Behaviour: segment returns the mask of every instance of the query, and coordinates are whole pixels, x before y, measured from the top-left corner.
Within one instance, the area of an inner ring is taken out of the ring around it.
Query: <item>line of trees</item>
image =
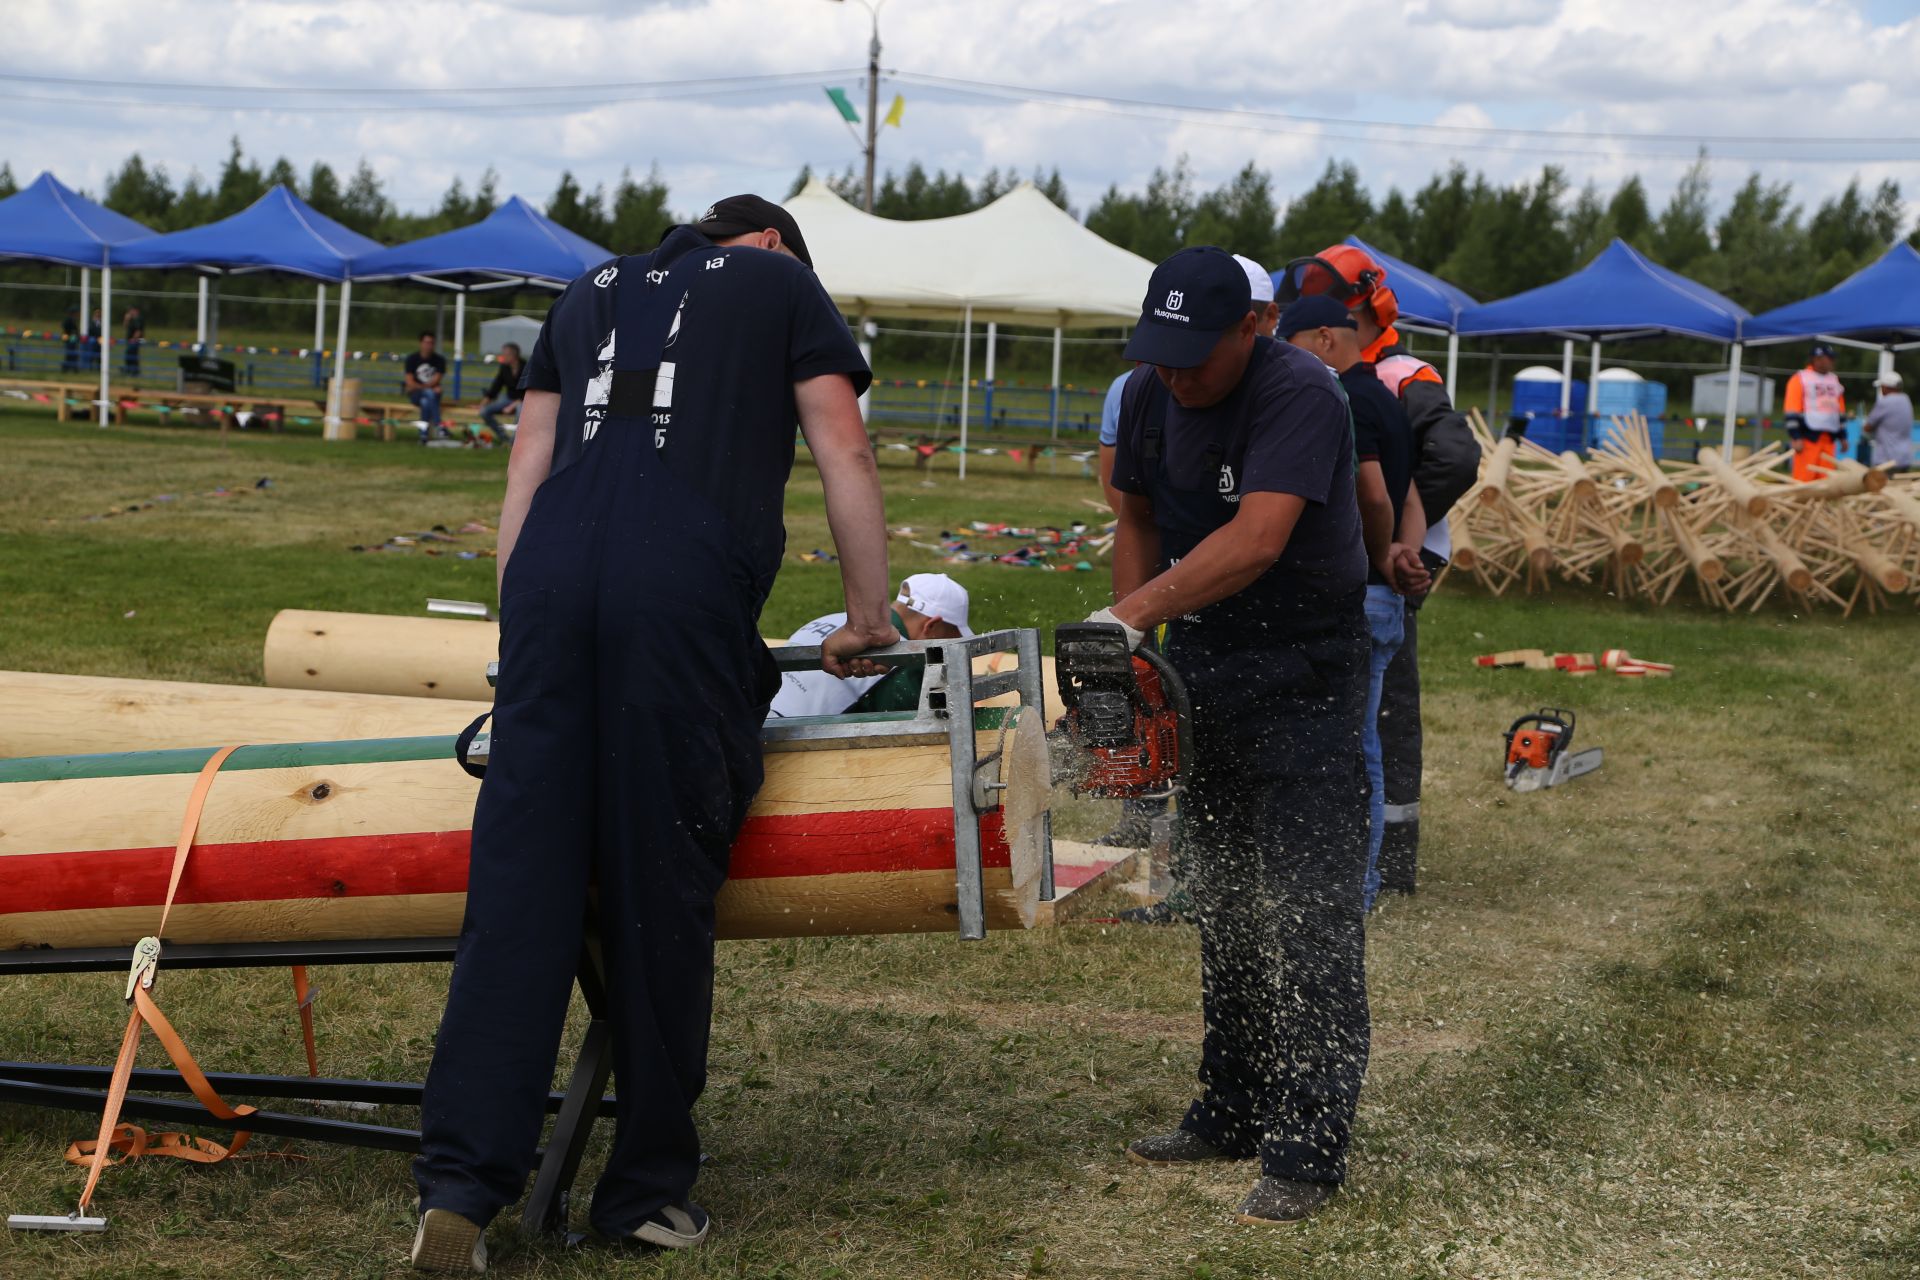
[[[1307,190],[1288,198],[1276,191],[1271,174],[1250,163],[1217,188],[1201,190],[1186,159],[1156,171],[1139,192],[1109,186],[1084,214],[1088,228],[1154,261],[1190,244],[1219,243],[1275,267],[1354,234],[1487,300],[1560,279],[1618,236],[1668,267],[1700,280],[1757,312],[1827,289],[1877,256],[1907,228],[1900,186],[1890,179],[1869,190],[1857,179],[1810,210],[1794,199],[1791,185],[1750,173],[1716,218],[1712,210],[1709,162],[1704,152],[1658,210],[1638,175],[1603,193],[1591,180],[1576,190],[1564,168],[1549,164],[1534,178],[1503,185],[1455,163],[1410,194],[1392,188],[1376,199],[1353,162],[1335,160]],[[501,200],[499,176],[490,168],[470,184],[456,176],[436,207],[420,213],[400,212],[364,159],[347,175],[318,160],[302,173],[284,157],[265,165],[245,154],[238,138],[212,181],[193,172],[177,185],[165,169],[132,154],[112,174],[98,196],[107,206],[165,232],[236,213],[282,182],[323,213],[372,238],[391,244],[466,225],[490,213]],[[570,172],[563,173],[545,208],[557,222],[619,253],[647,249],[674,221],[667,184],[656,166],[642,178],[624,170],[615,183],[588,188]],[[1026,179],[1017,170],[992,168],[976,180],[913,163],[884,175],[876,190],[876,214],[901,220],[949,216],[982,207]],[[1074,211],[1060,172],[1034,170],[1029,179],[1061,208]],[[298,328],[277,309],[228,315],[228,323]],[[309,297],[307,286],[261,278],[248,281],[248,293]],[[414,322],[373,311],[363,328],[369,337],[406,331]],[[859,203],[861,179],[851,169],[821,176],[839,195]],[[17,318],[32,295],[0,288],[0,307]],[[905,339],[909,358],[939,358],[945,347]],[[17,189],[11,168],[0,163],[0,197]],[[153,324],[178,320],[163,306],[148,310]],[[814,174],[803,167],[787,194],[797,192]],[[1016,346],[1011,369],[1027,365]],[[391,287],[398,301],[419,296]]]

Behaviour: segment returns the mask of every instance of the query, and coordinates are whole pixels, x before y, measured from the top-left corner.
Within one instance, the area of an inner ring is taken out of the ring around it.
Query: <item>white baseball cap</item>
[[[970,600],[966,589],[946,574],[923,573],[909,576],[902,582],[896,602],[927,617],[952,624],[965,638],[975,635],[968,624]]]
[[[1901,375],[1894,371],[1888,371],[1878,376],[1877,385],[1890,388],[1897,389],[1903,385]]]
[[[1251,292],[1251,300],[1253,304],[1260,305],[1273,302],[1276,298],[1272,278],[1266,270],[1253,260],[1243,255],[1233,254],[1234,258],[1248,275]]]

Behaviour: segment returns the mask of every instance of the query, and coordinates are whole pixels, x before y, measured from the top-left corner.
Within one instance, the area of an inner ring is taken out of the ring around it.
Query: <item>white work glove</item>
[[[1145,632],[1126,623],[1115,615],[1111,608],[1103,608],[1090,615],[1085,621],[1089,623],[1116,625],[1123,629],[1127,637],[1129,652],[1137,650],[1145,639]]]

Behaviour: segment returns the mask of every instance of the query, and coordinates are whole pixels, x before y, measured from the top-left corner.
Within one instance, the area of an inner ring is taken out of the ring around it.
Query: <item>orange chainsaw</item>
[[[1112,798],[1164,797],[1176,793],[1181,769],[1192,765],[1191,708],[1183,682],[1164,656],[1149,647],[1130,653],[1124,629],[1107,623],[1070,623],[1056,627],[1055,659],[1058,690],[1065,713],[1048,738],[1055,782],[1067,782],[1075,793]]]
[[[1574,734],[1575,717],[1572,711],[1544,706],[1537,712],[1516,719],[1506,733],[1505,783],[1513,791],[1529,792],[1555,786],[1598,769],[1603,762],[1603,749],[1596,747],[1575,753],[1570,750]]]

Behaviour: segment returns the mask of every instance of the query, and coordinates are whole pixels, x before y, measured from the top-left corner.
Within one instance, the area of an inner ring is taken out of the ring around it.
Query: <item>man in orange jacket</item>
[[[1380,380],[1402,403],[1414,435],[1412,487],[1418,494],[1432,530],[1420,553],[1428,569],[1437,574],[1451,551],[1445,519],[1448,510],[1477,480],[1480,449],[1463,415],[1454,409],[1440,373],[1406,351],[1394,326],[1398,316],[1397,298],[1386,284],[1386,270],[1361,249],[1338,243],[1309,258],[1291,261],[1278,279],[1275,299],[1282,307],[1305,295],[1328,293],[1347,306],[1363,346],[1361,359],[1372,364]],[[1422,597],[1406,598],[1403,640],[1384,673],[1378,720],[1384,778],[1384,830],[1377,860],[1381,890],[1411,894],[1416,883],[1423,744],[1417,654],[1417,619]]]
[[[1792,476],[1795,481],[1806,482],[1820,479],[1834,468],[1837,449],[1844,441],[1845,402],[1841,382],[1834,370],[1834,350],[1824,341],[1811,347],[1809,364],[1788,378],[1784,406],[1786,430],[1794,445]]]

